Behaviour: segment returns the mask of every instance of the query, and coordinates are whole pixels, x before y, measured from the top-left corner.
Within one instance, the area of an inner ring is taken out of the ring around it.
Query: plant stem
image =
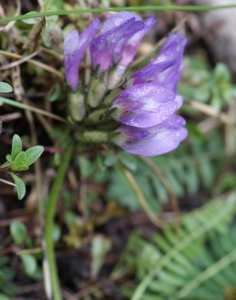
[[[50,113],[46,111],[33,106],[21,103],[18,102],[10,99],[5,98],[0,96],[0,106],[4,104],[6,104],[15,107],[27,110],[40,114],[44,115],[49,117],[60,121],[69,125],[70,124],[66,119],[62,118],[61,117],[54,114]]]
[[[230,5],[226,5],[206,6],[194,5],[184,6],[173,6],[175,5],[167,6],[146,6],[116,7],[103,8],[81,9],[65,10],[53,11],[49,11],[42,13],[32,12],[29,14],[22,15],[11,17],[4,18],[0,19],[0,24],[7,23],[7,22],[21,20],[33,18],[44,17],[58,15],[80,14],[89,12],[92,13],[102,13],[108,11],[113,11],[117,12],[125,10],[126,11],[163,11],[165,12],[170,11],[183,11],[192,12],[207,11],[231,8],[236,8],[236,4],[232,4]]]
[[[52,288],[53,300],[62,300],[59,281],[57,268],[56,264],[54,248],[53,241],[53,230],[54,218],[58,197],[69,163],[71,159],[74,147],[74,143],[71,143],[66,150],[62,157],[62,160],[58,170],[57,174],[50,191],[48,202],[46,210],[45,234],[46,242],[46,253],[49,266],[51,283]]]

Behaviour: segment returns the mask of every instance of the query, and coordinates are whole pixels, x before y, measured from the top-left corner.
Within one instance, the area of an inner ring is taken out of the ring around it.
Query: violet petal
[[[157,20],[153,17],[147,18],[144,22],[145,27],[141,30],[134,34],[125,44],[122,50],[120,59],[119,64],[126,68],[132,61],[134,58],[134,57],[136,54],[137,49],[140,43],[145,35],[151,28],[155,23],[156,21]]]
[[[184,140],[187,136],[187,130],[183,127],[185,124],[185,120],[179,116],[173,115],[168,119],[164,122],[159,125],[145,129],[141,129],[123,125],[120,126],[118,130],[121,132],[121,139],[118,135],[115,139],[114,137],[114,142],[126,151],[136,155],[147,156],[154,156],[163,154],[171,151],[178,147],[179,143]],[[125,135],[127,138],[125,141]]]
[[[164,121],[176,111],[178,107],[177,103],[174,101],[172,101],[159,105],[158,110],[160,111],[156,112],[148,111],[147,110],[141,109],[134,111],[127,112],[123,114],[122,115],[119,121],[122,124],[140,128],[146,128],[157,125],[163,122]]]
[[[79,80],[79,66],[86,50],[88,46],[92,41],[98,30],[100,25],[99,19],[94,19],[88,27],[79,35],[77,31],[74,30],[67,34],[64,43],[64,62],[66,74],[66,78],[71,88],[75,93],[78,88]]]
[[[138,103],[138,102],[142,103],[142,107],[147,110],[152,110],[152,112],[156,108],[158,109],[159,104],[167,102],[172,101],[175,99],[175,95],[171,90],[167,89],[164,87],[156,86],[155,84],[151,83],[146,83],[144,84],[140,84],[132,86],[126,89],[119,94],[115,99],[112,104],[111,108],[115,107],[119,107],[119,106],[127,108],[132,103]]]
[[[177,62],[173,66],[158,74],[157,75],[154,79],[157,85],[163,85],[171,89],[175,92],[176,92],[177,88],[177,86],[181,73],[183,67],[182,60],[183,53],[187,40],[180,34],[176,33],[169,36],[167,40],[163,46],[158,56],[151,61],[150,64],[154,64],[162,62],[168,60],[174,60]]]
[[[158,74],[164,71],[174,65],[177,62],[174,60],[168,60],[155,64],[149,65],[145,67],[131,76],[130,78],[135,78],[134,84],[139,84],[147,82],[149,80],[153,80],[157,75]]]
[[[101,73],[109,68],[116,57],[113,56],[113,52],[115,48],[120,41],[123,43],[135,33],[143,28],[143,22],[139,21],[135,21],[135,18],[132,18],[124,23],[109,30],[104,33],[94,40],[91,46],[90,50],[93,66],[95,69],[97,65],[100,65],[99,72]],[[120,50],[121,47],[119,46],[117,51]],[[116,52],[116,56],[118,55]]]

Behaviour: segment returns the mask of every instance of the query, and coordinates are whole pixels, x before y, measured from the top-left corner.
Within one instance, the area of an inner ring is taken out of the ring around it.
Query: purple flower
[[[66,73],[66,77],[67,81],[71,88],[73,92],[77,92],[79,81],[79,66],[84,56],[84,54],[88,46],[92,41],[98,30],[100,25],[99,19],[94,19],[90,25],[80,34],[75,30],[71,31],[66,37],[64,43],[64,64]]]
[[[147,156],[154,156],[163,154],[171,151],[177,148],[180,142],[184,140],[187,136],[187,131],[184,127],[186,123],[182,117],[176,115],[172,115],[167,119],[160,124],[152,127],[149,127],[144,129],[130,126],[122,125],[118,128],[119,134],[112,141],[126,151],[136,155]]]
[[[113,102],[111,109],[116,108],[112,115],[113,118],[120,123],[131,126],[141,128],[145,128],[157,125],[161,123],[174,113],[178,109],[179,105],[175,100],[175,93],[169,89],[162,86],[157,86],[152,83],[145,83],[132,86],[128,88],[119,94]]]
[[[176,33],[169,36],[157,56],[151,60],[149,64],[131,76],[128,82],[129,87],[121,92],[121,87],[114,89],[120,83],[125,71],[136,55],[137,48],[144,36],[155,23],[155,18],[151,17],[143,22],[139,15],[128,12],[120,12],[115,14],[104,23],[100,36],[94,39],[100,26],[100,22],[96,19],[79,35],[75,29],[66,36],[64,44],[64,61],[67,81],[74,93],[78,90],[79,80],[79,67],[88,46],[92,43],[90,51],[94,74],[91,79],[90,85],[84,90],[88,95],[83,94],[83,99],[90,108],[88,117],[93,125],[102,123],[110,129],[110,117],[120,124],[114,136],[114,131],[104,132],[105,140],[111,140],[126,151],[137,155],[154,156],[169,152],[176,148],[187,136],[186,121],[181,117],[174,114],[180,108],[183,102],[183,97],[176,94],[178,82],[183,68],[182,57],[187,40],[180,34]],[[94,140],[93,133],[97,142],[96,131],[86,130],[90,123],[86,119],[83,124],[89,141]],[[83,118],[73,119],[82,122]],[[109,114],[106,113],[109,108]]]
[[[166,41],[162,47],[160,52],[155,58],[151,60],[149,64],[145,67],[131,76],[130,78],[135,78],[134,84],[144,83],[148,81],[154,81],[158,85],[164,86],[171,89],[176,93],[178,82],[180,78],[183,67],[182,58],[184,49],[187,42],[186,38],[184,38],[180,33],[176,33],[169,36]],[[166,64],[168,63],[172,62],[172,66]],[[163,67],[163,70],[160,68]]]
[[[184,48],[187,40],[179,34],[173,34],[167,40],[157,57],[151,60],[150,64],[134,74],[129,78],[134,78],[134,84],[122,92],[116,97],[111,106],[112,111],[111,116],[122,125],[116,131],[120,133],[112,141],[128,152],[135,154],[146,156],[150,156],[159,155],[170,151],[176,148],[182,140],[186,139],[187,131],[184,127],[186,121],[181,117],[174,115],[175,111],[181,107],[183,100],[182,96],[176,95],[177,86],[181,73],[182,67],[182,57]]]
[[[109,69],[113,64],[118,62],[119,69],[123,76],[123,74],[126,68],[135,56],[137,48],[143,37],[147,32],[155,23],[155,18],[151,17],[144,22],[142,21],[140,16],[138,15],[127,12],[119,12],[107,20],[104,24],[102,30],[102,34],[97,38],[93,42],[91,46],[91,56],[94,70],[99,64],[99,75],[104,71]]]

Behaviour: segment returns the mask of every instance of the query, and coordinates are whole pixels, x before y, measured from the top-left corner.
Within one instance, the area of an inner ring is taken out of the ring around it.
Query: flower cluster
[[[116,121],[119,126],[111,135],[110,141],[118,145],[126,151],[137,155],[150,156],[159,155],[170,151],[178,147],[179,143],[186,138],[187,132],[184,119],[174,113],[182,106],[183,98],[176,94],[178,82],[183,68],[182,58],[186,40],[180,33],[171,34],[167,39],[158,55],[150,61],[150,63],[127,79],[127,88],[121,91],[119,87],[124,79],[125,71],[134,58],[139,44],[144,36],[155,23],[155,18],[151,17],[144,21],[138,15],[127,12],[119,12],[104,22],[100,35],[95,38],[100,26],[98,19],[94,19],[88,28],[80,36],[75,29],[67,35],[64,44],[64,58],[67,81],[74,93],[78,90],[79,82],[78,69],[88,46],[91,42],[90,53],[94,73],[87,91],[87,103],[95,112],[107,105],[108,116]],[[109,94],[114,96],[109,98]]]

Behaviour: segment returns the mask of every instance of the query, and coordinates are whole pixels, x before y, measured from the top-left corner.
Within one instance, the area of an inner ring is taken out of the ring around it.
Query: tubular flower
[[[181,141],[185,139],[187,135],[187,131],[184,127],[185,123],[184,119],[178,116],[173,113],[182,106],[183,99],[180,95],[176,95],[177,86],[181,73],[182,67],[182,54],[187,40],[179,34],[172,34],[163,46],[158,56],[151,61],[150,64],[131,76],[134,80],[133,85],[122,92],[115,98],[111,107],[113,109],[112,116],[115,120],[122,124],[118,129],[119,134],[113,139],[115,143],[128,152],[135,154],[146,156],[150,156],[159,155],[170,151],[176,148]]]
[[[98,30],[100,25],[99,19],[94,19],[90,25],[80,34],[75,30],[71,31],[66,37],[64,43],[64,64],[66,73],[66,77],[67,81],[71,88],[73,92],[77,91],[79,83],[79,66],[84,56],[84,54],[88,46],[92,41]]]
[[[151,17],[143,22],[139,15],[126,12],[119,12],[114,15],[106,21],[103,26],[102,31],[100,36],[94,40],[91,46],[91,56],[94,69],[99,65],[99,73],[108,70],[112,65],[118,63],[117,67],[120,77],[123,75],[128,65],[133,59],[136,53],[137,48],[141,41],[144,36],[147,32],[155,23],[155,18]]]
[[[155,156],[163,154],[171,151],[178,147],[179,143],[184,140],[187,136],[187,131],[184,127],[186,123],[182,117],[175,115],[173,115],[158,125],[146,128],[141,128],[123,125],[121,125],[119,129],[120,134],[113,139],[115,143],[126,151],[136,155],[147,156]]]

